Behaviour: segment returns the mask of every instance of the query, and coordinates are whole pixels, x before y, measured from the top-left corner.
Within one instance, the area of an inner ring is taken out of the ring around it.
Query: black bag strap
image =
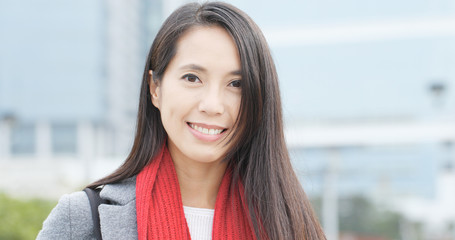
[[[85,188],[84,191],[87,194],[89,201],[91,209],[93,223],[94,229],[94,233],[97,240],[102,240],[102,237],[100,227],[100,220],[99,216],[98,207],[103,201],[101,199],[99,194],[102,188],[98,188],[94,190],[90,188]]]

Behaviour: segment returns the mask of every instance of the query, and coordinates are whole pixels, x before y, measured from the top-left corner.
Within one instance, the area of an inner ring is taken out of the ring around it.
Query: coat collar
[[[118,183],[112,184],[108,184],[104,186],[100,193],[101,199],[109,201],[113,205],[123,205],[127,204],[132,201],[136,199],[136,177],[132,177],[124,180]]]
[[[137,239],[136,201],[136,178],[134,177],[115,184],[108,184],[101,190],[100,195],[103,200],[109,201],[109,203],[100,205],[99,208],[100,222],[102,235],[104,240],[115,239]]]

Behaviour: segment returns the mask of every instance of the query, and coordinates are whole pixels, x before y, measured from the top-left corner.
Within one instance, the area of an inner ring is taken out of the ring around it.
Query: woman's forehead
[[[180,37],[176,45],[176,54],[170,63],[179,68],[192,68],[198,70],[208,70],[212,67],[218,68],[222,70],[230,72],[239,71],[241,68],[240,60],[236,44],[229,33],[224,28],[217,26],[198,26],[190,29]]]

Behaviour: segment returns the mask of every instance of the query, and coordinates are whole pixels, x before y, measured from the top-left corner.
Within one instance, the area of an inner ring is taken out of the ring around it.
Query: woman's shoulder
[[[94,239],[93,230],[92,215],[88,198],[85,192],[79,191],[69,194],[63,195],[56,206],[51,212],[48,217],[43,223],[43,227],[36,239]],[[103,219],[109,219],[114,215],[112,212],[122,211],[135,219],[135,176],[124,180],[118,183],[105,185],[101,191],[100,196],[103,200],[107,200],[108,204],[103,204],[99,207],[102,229],[109,230],[111,224],[108,222],[103,223]],[[114,205],[116,208],[109,208]]]
[[[64,195],[60,199],[57,205],[51,212],[48,217],[43,223],[43,227],[36,239],[92,239],[93,226],[91,218],[91,212],[88,199],[85,193],[81,191]],[[77,232],[73,230],[77,228]]]

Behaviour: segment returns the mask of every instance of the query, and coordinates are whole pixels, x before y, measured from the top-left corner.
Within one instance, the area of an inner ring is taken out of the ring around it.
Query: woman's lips
[[[188,128],[189,126],[190,131],[194,136],[200,140],[205,141],[215,141],[221,138],[224,134],[223,133],[228,129],[218,126],[214,125],[210,125],[199,123],[197,123],[187,122]]]

